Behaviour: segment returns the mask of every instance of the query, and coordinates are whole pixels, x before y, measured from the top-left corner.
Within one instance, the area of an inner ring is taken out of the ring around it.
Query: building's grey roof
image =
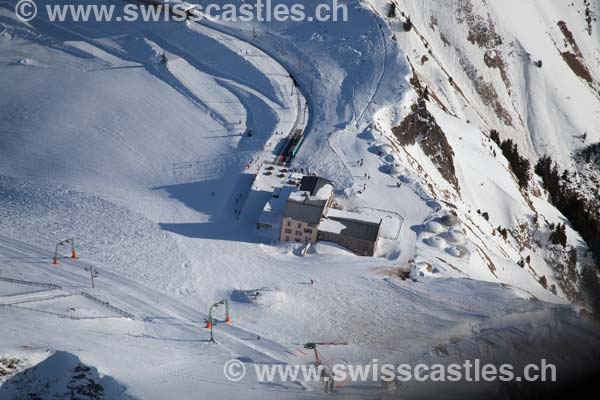
[[[282,214],[290,194],[294,192],[297,188],[289,186],[284,186],[280,188],[275,188],[271,196],[266,203],[258,220],[258,224],[269,225],[273,227],[280,226]]]
[[[333,186],[333,182],[327,179],[321,177],[315,176],[304,176],[301,181],[299,191],[305,191],[309,192],[312,197],[324,186],[329,184],[329,185]]]
[[[335,229],[339,231],[330,232],[337,234],[374,243],[378,237],[380,227],[379,223],[335,217],[326,218],[339,223],[345,226],[341,229],[337,228]],[[324,231],[328,231],[325,227]]]
[[[290,198],[287,202],[283,213],[283,217],[291,218],[299,221],[303,221],[312,225],[318,225],[322,216],[326,205],[326,201],[306,197],[301,203]]]

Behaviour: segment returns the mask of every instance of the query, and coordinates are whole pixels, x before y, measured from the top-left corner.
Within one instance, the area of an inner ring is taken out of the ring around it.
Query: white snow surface
[[[402,120],[415,96],[407,81],[411,71],[406,59],[422,50],[417,39],[400,36],[397,24],[384,20],[384,2],[348,1],[349,23],[203,23],[51,24],[38,18],[26,25],[15,18],[13,0],[0,5],[0,279],[0,320],[0,356],[20,357],[28,368],[38,364],[37,375],[50,377],[55,364],[66,370],[80,362],[91,367],[113,398],[270,398],[326,397],[320,385],[300,385],[293,382],[258,383],[251,375],[236,383],[226,380],[221,369],[226,361],[236,357],[247,363],[311,363],[312,355],[301,347],[305,342],[343,342],[347,345],[320,347],[326,362],[366,363],[374,358],[394,364],[481,358],[522,364],[548,358],[573,375],[593,363],[600,351],[598,324],[582,317],[559,289],[557,296],[537,283],[542,274],[554,283],[552,269],[535,253],[529,270],[516,266],[521,254],[515,239],[502,240],[492,232],[497,225],[514,228],[536,209],[554,222],[562,216],[542,198],[521,193],[504,159],[493,157],[485,131],[493,118],[477,105],[458,112],[465,104],[449,89],[442,94],[453,112],[448,114],[432,102],[427,104],[453,149],[460,193],[456,192],[418,146],[400,147],[390,129]],[[279,177],[253,181],[263,161],[272,161],[286,135],[305,128],[306,139],[293,165],[335,181],[335,199],[342,207],[384,222],[375,258],[358,257],[325,242],[304,254],[293,244],[274,244],[258,235],[255,224]],[[522,119],[532,134],[518,143],[533,153],[575,145],[558,134],[533,134],[564,129],[593,131],[595,120],[581,116],[597,113],[597,97],[579,82],[559,79],[560,90],[575,87],[572,99],[551,98],[563,115],[551,120],[541,102],[535,102]],[[217,345],[208,343],[204,322],[209,305],[221,299],[230,299],[233,324],[216,324]],[[378,384],[340,385],[335,392],[344,398],[386,397]],[[518,21],[504,27],[552,64],[551,50],[525,36]],[[71,260],[67,249],[60,249],[60,265],[51,264],[57,241],[74,237],[80,259]],[[552,20],[562,7],[535,8],[531,1],[522,18]],[[426,25],[418,2],[405,2],[418,28]],[[528,87],[548,85],[548,78],[530,79],[514,90],[516,96]],[[263,292],[256,302],[235,301],[236,293]],[[446,228],[438,220],[452,210],[460,224]],[[517,16],[496,5],[492,8],[503,21]],[[543,76],[563,76],[563,67],[548,67]],[[90,288],[90,265],[98,270],[95,289]],[[412,279],[400,280],[397,269],[413,270]],[[570,244],[584,246],[577,233],[569,230]],[[581,38],[583,53],[592,54],[593,46]],[[489,222],[476,210],[489,211]],[[428,388],[407,386],[418,393]]]

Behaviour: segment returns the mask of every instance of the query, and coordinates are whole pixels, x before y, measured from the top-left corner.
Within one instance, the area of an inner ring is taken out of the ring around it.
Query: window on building
[[[297,226],[298,229],[302,228],[301,227],[301,223],[298,223]]]
[[[291,226],[291,220],[290,222],[288,219],[287,224],[288,227]]]
[[[295,235],[298,236],[302,236],[302,231],[298,230],[296,232],[295,230]]]
[[[287,234],[291,234],[292,232],[292,230],[291,229],[287,229],[286,227],[285,232]]]
[[[290,237],[288,236],[286,236],[285,239],[285,241],[290,241]]]
[[[306,233],[312,234],[313,232],[313,230],[309,228],[305,228],[304,231]]]

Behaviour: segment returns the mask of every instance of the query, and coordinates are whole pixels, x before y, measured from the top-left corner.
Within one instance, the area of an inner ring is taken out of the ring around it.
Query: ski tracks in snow
[[[170,324],[170,328],[178,330],[182,337],[195,336],[208,336],[203,329],[205,314],[198,311],[176,300],[145,286],[83,261],[62,258],[57,266],[52,265],[52,256],[50,252],[5,236],[0,235],[0,253],[5,260],[19,262],[21,269],[26,269],[27,275],[36,274],[44,284],[62,288],[62,296],[80,295],[82,287],[89,287],[89,272],[85,269],[91,266],[99,272],[96,289],[88,289],[99,302],[110,300],[106,303],[118,309],[123,309],[137,320],[142,320],[151,330],[156,328],[156,321],[167,319],[178,323]],[[285,347],[266,338],[258,340],[249,340],[249,338],[257,338],[255,334],[234,326],[220,323],[216,332],[219,342],[233,354],[237,354],[257,362],[279,363],[288,361],[296,355]],[[53,296],[45,296],[37,301],[48,300]],[[22,301],[35,301],[35,298]],[[27,261],[22,261],[25,255]]]

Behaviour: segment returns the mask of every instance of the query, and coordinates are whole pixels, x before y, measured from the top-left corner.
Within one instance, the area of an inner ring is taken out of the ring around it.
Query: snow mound
[[[402,173],[403,169],[400,163],[389,163],[391,164],[386,164],[382,166],[382,172],[392,175],[397,175]]]
[[[424,229],[428,232],[436,234],[440,233],[444,230],[443,226],[439,223],[434,221],[431,221],[426,224],[425,223]]]
[[[446,248],[446,252],[451,255],[458,258],[461,257],[461,253],[459,249],[458,248],[454,246],[449,246],[451,247]]]
[[[411,277],[414,279],[418,277],[431,276],[435,276],[439,271],[435,266],[434,268],[431,264],[425,263],[417,263],[412,266],[411,273]]]
[[[442,238],[438,236],[434,236],[424,240],[425,243],[430,246],[436,248],[444,248],[446,245],[446,241]]]
[[[454,257],[459,258],[464,258],[470,255],[470,252],[463,246],[450,246],[445,249],[446,253]]]
[[[394,163],[398,161],[396,156],[393,154],[388,154],[383,157],[384,160],[389,163]]]
[[[375,151],[380,155],[392,155],[393,153],[393,149],[390,144],[384,143],[379,143],[374,146]]]
[[[438,221],[443,225],[448,227],[452,227],[458,225],[458,218],[452,214],[448,214],[441,217],[440,217]]]
[[[449,231],[441,234],[440,236],[444,238],[448,243],[457,244],[462,244],[466,242],[466,240],[465,236],[462,232],[453,229]]]

